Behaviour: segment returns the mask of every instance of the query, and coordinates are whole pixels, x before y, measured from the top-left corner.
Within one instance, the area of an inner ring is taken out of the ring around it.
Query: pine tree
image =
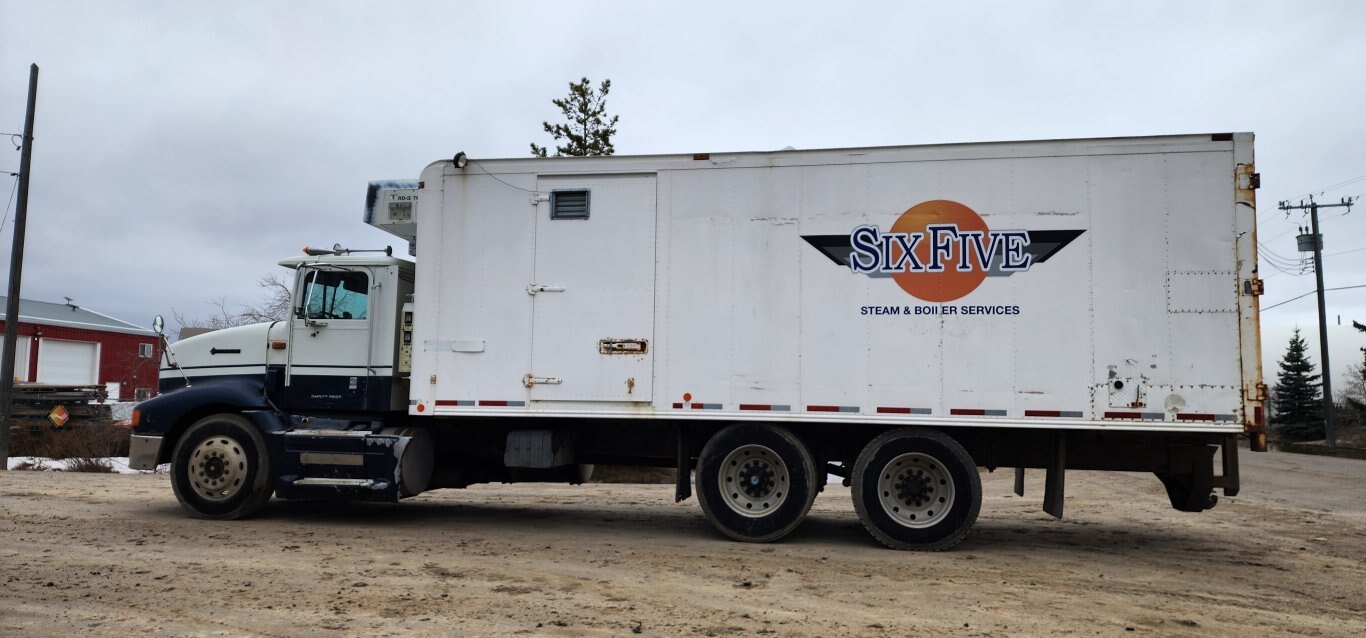
[[[569,95],[565,98],[552,100],[553,104],[561,109],[567,123],[553,125],[548,122],[543,122],[544,131],[551,134],[554,140],[567,139],[567,145],[556,146],[556,156],[612,155],[615,149],[610,138],[616,134],[617,116],[607,117],[605,102],[611,86],[610,79],[603,80],[597,90],[593,89],[588,78],[584,77],[578,82],[569,84]],[[530,143],[532,156],[546,157],[548,149],[534,143]]]
[[[1275,388],[1275,402],[1272,422],[1278,434],[1287,441],[1300,441],[1322,439],[1326,436],[1323,420],[1320,375],[1315,373],[1315,366],[1308,358],[1306,345],[1297,328],[1291,339],[1285,356],[1279,363],[1280,370]]]
[[[1350,379],[1345,398],[1350,408],[1356,412],[1359,420],[1366,416],[1366,346],[1361,349],[1363,356],[1362,365],[1354,371],[1354,377]],[[1366,326],[1353,320],[1352,325],[1361,332],[1366,333]]]

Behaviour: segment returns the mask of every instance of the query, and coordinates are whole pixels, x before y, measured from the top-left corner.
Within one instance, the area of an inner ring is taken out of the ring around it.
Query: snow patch
[[[8,462],[8,469],[13,470],[22,465],[39,466],[46,471],[68,471],[70,459],[52,459],[40,457],[9,457]],[[107,457],[103,460],[108,461],[114,472],[120,474],[144,474],[153,473],[150,471],[136,470],[129,468],[129,457]],[[170,464],[163,464],[157,467],[156,473],[169,473]]]

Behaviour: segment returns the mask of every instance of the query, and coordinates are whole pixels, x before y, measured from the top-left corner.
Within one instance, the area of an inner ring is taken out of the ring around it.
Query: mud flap
[[[1049,461],[1046,471],[1043,510],[1057,519],[1061,519],[1063,515],[1065,484],[1066,454],[1066,439],[1067,433],[1063,431],[1056,431],[1052,433],[1051,447]],[[1022,491],[1023,477],[1023,471],[1016,477]]]
[[[676,502],[681,502],[691,497],[692,493],[691,484],[691,464],[690,443],[686,426],[679,426],[677,434],[676,463],[677,470],[676,481]]]
[[[1223,490],[1225,496],[1236,496],[1240,490],[1240,478],[1238,454],[1238,436],[1229,434],[1221,447],[1222,455],[1222,475],[1218,481],[1219,485]]]

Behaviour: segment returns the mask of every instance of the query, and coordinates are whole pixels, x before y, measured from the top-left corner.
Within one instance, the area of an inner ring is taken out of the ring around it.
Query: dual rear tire
[[[770,542],[786,536],[802,522],[814,501],[818,486],[814,459],[805,444],[788,430],[778,426],[754,424],[737,424],[726,427],[711,438],[700,453],[696,473],[699,500],[705,517],[718,530],[730,538],[747,542]]]
[[[890,548],[906,550],[939,551],[951,548],[966,537],[981,510],[981,483],[974,460],[956,440],[936,430],[909,428],[885,432],[866,444],[853,466],[851,494],[858,517],[870,534]],[[806,445],[785,427],[763,424],[736,424],[719,431],[700,452],[696,474],[699,500],[706,519],[720,532],[733,539],[749,542],[771,542],[788,535],[803,521],[823,480]]]
[[[979,513],[981,504],[981,482],[975,463],[965,449],[952,438],[939,431],[915,428],[907,428],[884,433],[868,443],[857,458],[851,479],[851,493],[857,514],[867,531],[883,544],[894,549],[928,551],[942,551],[955,546],[967,536]]]

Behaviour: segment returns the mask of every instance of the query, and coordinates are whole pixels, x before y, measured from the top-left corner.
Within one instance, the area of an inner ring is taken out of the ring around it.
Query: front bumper
[[[130,439],[129,460],[129,468],[137,470],[155,470],[163,438],[162,436],[150,436],[133,434]]]

